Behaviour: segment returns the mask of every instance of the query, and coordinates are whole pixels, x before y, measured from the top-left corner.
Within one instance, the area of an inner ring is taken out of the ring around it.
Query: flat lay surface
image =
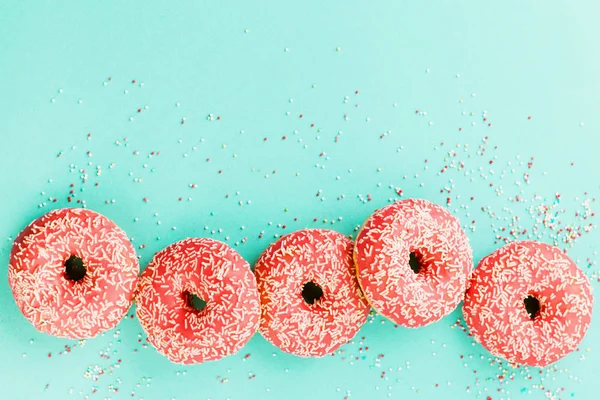
[[[143,271],[157,251],[187,237],[206,237],[225,242],[253,266],[262,252],[282,235],[304,228],[332,229],[354,239],[365,219],[380,207],[409,197],[424,198],[450,210],[470,239],[474,263],[512,240],[535,239],[564,249],[597,289],[599,280],[597,215],[598,177],[600,62],[597,52],[599,4],[588,0],[580,2],[508,1],[491,4],[472,0],[427,2],[397,1],[210,2],[206,1],[7,1],[0,3],[0,309],[0,397],[4,399],[266,399],[596,399],[598,388],[600,326],[594,316],[584,340],[574,353],[546,368],[513,367],[491,355],[468,335],[461,306],[439,322],[417,329],[403,328],[373,312],[351,342],[324,358],[302,358],[284,353],[256,333],[236,355],[198,365],[175,365],[150,346],[132,307],[118,327],[90,340],[61,339],[37,332],[17,308],[8,283],[8,260],[14,239],[29,222],[56,208],[85,206],[110,218],[131,238]]]

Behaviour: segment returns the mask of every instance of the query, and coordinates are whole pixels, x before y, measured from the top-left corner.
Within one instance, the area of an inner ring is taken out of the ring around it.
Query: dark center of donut
[[[185,294],[187,303],[190,307],[198,311],[202,311],[206,306],[207,302],[195,294],[190,292],[186,292]]]
[[[72,254],[64,263],[65,269],[65,275],[66,279],[76,282],[81,280],[85,277],[87,270],[84,264],[82,259]]]
[[[528,295],[523,301],[527,312],[532,320],[536,318],[539,314],[540,308],[540,304],[538,299],[531,295]]]
[[[317,301],[323,296],[323,292],[322,288],[317,285],[313,282],[308,282],[304,284],[302,292],[302,296],[306,303],[312,305]]]
[[[422,268],[419,258],[416,253],[412,252],[411,252],[409,256],[409,265],[413,272],[416,274],[420,273]]]

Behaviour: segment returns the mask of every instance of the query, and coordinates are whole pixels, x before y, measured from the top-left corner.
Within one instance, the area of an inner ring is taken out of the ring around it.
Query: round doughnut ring
[[[175,243],[157,253],[143,273],[139,283],[137,301],[137,315],[150,343],[161,353],[174,363],[193,364],[220,359],[235,353],[245,345],[257,330],[259,322],[259,299],[255,278],[247,262],[234,250],[227,245],[212,239],[191,238]],[[196,304],[194,298],[203,300],[205,304],[201,310]]]
[[[593,299],[589,281],[575,263],[556,247],[533,241],[512,242],[482,259],[472,275],[465,299],[463,311],[465,320],[473,337],[495,356],[507,359],[510,363],[541,367],[551,364],[575,350],[585,335],[591,319]]]
[[[255,265],[255,269],[261,301],[261,317],[260,332],[270,342],[284,351],[301,357],[322,356],[329,354],[353,338],[367,318],[370,308],[361,291],[355,276],[355,268],[352,258],[352,242],[342,234],[330,230],[314,229],[305,229],[284,236],[267,248]]]
[[[437,321],[454,310],[463,297],[469,275],[473,267],[471,251],[467,237],[461,228],[458,220],[445,209],[428,201],[419,199],[409,199],[394,203],[378,210],[366,220],[356,239],[354,254],[359,282],[368,300],[374,309],[397,324],[406,327],[420,327]]]
[[[17,305],[23,314],[39,331],[56,336],[75,339],[91,338],[116,326],[132,304],[138,279],[139,265],[135,251],[126,235],[115,223],[98,213],[87,209],[67,209],[53,210],[31,223],[17,237],[11,250],[8,279]]]

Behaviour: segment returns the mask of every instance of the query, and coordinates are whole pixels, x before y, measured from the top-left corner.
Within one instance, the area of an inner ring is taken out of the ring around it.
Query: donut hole
[[[207,302],[200,297],[194,293],[190,292],[185,292],[184,295],[187,305],[191,308],[197,311],[201,311],[205,309]]]
[[[415,252],[411,252],[409,256],[409,266],[414,273],[418,274],[424,271],[424,266],[421,262],[420,256],[416,253]]]
[[[523,301],[526,310],[532,320],[536,318],[539,315],[540,311],[540,303],[538,299],[532,295],[528,295]]]
[[[323,289],[312,281],[308,281],[310,282],[305,283],[302,290],[302,296],[305,302],[311,305],[315,303],[316,301],[320,300],[323,295]]]
[[[65,272],[65,279],[72,281],[77,282],[81,280],[86,276],[87,270],[86,266],[81,258],[74,255],[72,255],[64,262]]]

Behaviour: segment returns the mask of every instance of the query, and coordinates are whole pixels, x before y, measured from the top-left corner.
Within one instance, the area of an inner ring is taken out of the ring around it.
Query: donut
[[[533,241],[522,241],[508,244],[482,259],[473,273],[464,301],[463,314],[472,337],[495,356],[504,358],[512,364],[540,367],[544,367],[557,361],[577,348],[584,336],[590,324],[593,300],[591,286],[587,278],[571,259],[556,247]]]
[[[353,242],[343,235],[334,231],[319,229],[305,229],[285,235],[265,250],[255,265],[255,273],[257,280],[261,304],[260,333],[271,343],[285,352],[304,357],[321,357],[334,351],[353,338],[360,328],[366,321],[370,308],[361,291],[355,276],[355,268],[352,258]]]
[[[139,265],[135,250],[124,232],[113,222],[99,213],[86,209],[65,208],[52,211],[31,223],[18,235],[12,247],[9,264],[8,279],[16,304],[23,314],[39,331],[55,336],[74,339],[90,338],[115,327],[127,312],[133,301],[139,273]]]
[[[255,278],[248,263],[233,249],[224,243],[209,238],[190,238],[171,245],[156,254],[140,278],[137,300],[137,316],[152,345],[172,362],[180,364],[195,364],[216,360],[235,353],[244,346],[258,329],[259,321],[259,298]],[[199,298],[206,303],[202,309],[194,301]]]
[[[409,199],[393,203],[374,212],[365,222],[357,236],[354,252],[358,280],[367,299],[375,310],[398,325],[411,328],[424,326],[439,320],[455,309],[463,297],[469,275],[473,267],[471,249],[466,235],[461,228],[459,221],[444,208],[423,199]]]

